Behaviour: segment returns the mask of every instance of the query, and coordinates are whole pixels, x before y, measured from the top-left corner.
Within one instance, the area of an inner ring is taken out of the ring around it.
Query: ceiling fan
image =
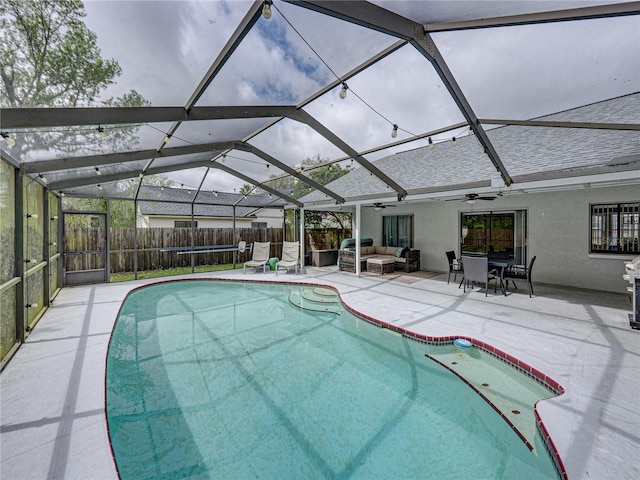
[[[472,193],[468,193],[470,194],[465,194],[465,198],[464,198],[460,200],[469,204],[474,204],[477,200],[481,200],[490,201],[494,200],[497,198],[494,196],[481,196],[480,194]],[[454,200],[458,200],[460,199],[456,199]]]
[[[385,205],[379,202],[375,202],[377,203],[373,203],[373,205],[367,205],[364,207],[372,207],[376,209],[374,210],[380,210],[388,207],[393,208],[397,207],[395,206],[397,205]]]

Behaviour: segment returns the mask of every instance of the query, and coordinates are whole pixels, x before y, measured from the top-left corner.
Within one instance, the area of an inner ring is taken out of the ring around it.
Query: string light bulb
[[[218,192],[216,191],[214,191],[212,192],[215,197],[219,196],[218,195]]]
[[[98,167],[96,165],[95,170],[96,175],[100,176],[102,173]]]
[[[30,214],[32,213],[27,213],[26,216],[26,218],[31,218],[36,219],[38,218],[38,214],[36,213]]]
[[[100,139],[105,139],[107,135],[103,127],[98,125],[97,130]]]
[[[341,99],[345,99],[347,97],[348,85],[347,86],[346,82],[342,82],[342,87],[340,91],[339,95]]]
[[[269,170],[270,166],[269,164],[266,164],[266,169]]]
[[[394,124],[393,127],[391,134],[392,139],[397,137],[398,130],[398,128],[397,124]]]
[[[97,184],[99,190],[102,190],[102,185],[101,184]]]
[[[262,10],[262,14],[265,19],[270,19],[272,14],[271,9],[271,0],[265,0]]]
[[[40,178],[42,182],[46,184],[48,181],[46,177],[45,178],[43,174],[39,174],[38,177]]]
[[[226,163],[226,154],[223,154],[222,157],[222,162],[225,163]]]
[[[456,146],[457,145],[457,141],[455,136],[453,137],[452,138],[452,142],[453,146]]]
[[[166,134],[163,140],[163,143],[166,144],[170,141],[171,136],[170,134]]]
[[[9,136],[9,134],[5,132],[0,132],[1,135],[4,140],[9,147],[11,147],[15,145],[15,140]]]
[[[435,147],[435,143],[434,145],[433,141],[431,137],[428,137],[428,144],[430,149],[434,149]]]

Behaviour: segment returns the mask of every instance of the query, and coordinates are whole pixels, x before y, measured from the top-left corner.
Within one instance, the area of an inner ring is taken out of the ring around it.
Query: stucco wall
[[[174,221],[190,221],[190,217],[181,217],[139,216],[138,226],[142,227],[161,228],[174,228]],[[282,228],[282,214],[278,213],[273,216],[259,216],[253,219],[236,218],[236,228],[250,228],[252,222],[267,222],[267,228]],[[225,219],[194,217],[199,228],[233,228],[233,219]]]
[[[640,193],[637,186],[621,186],[529,194],[512,193],[490,202],[480,201],[473,205],[456,201],[432,201],[421,203],[400,205],[378,211],[372,208],[362,208],[362,237],[371,236],[376,244],[381,244],[383,215],[414,214],[414,247],[421,250],[421,269],[447,272],[448,266],[445,254],[446,250],[455,250],[459,255],[459,224],[461,212],[479,212],[524,209],[528,211],[528,257],[537,256],[534,268],[534,282],[563,285],[598,290],[625,293],[627,284],[622,278],[624,270],[623,263],[634,256],[589,254],[590,234],[590,203],[640,202]]]

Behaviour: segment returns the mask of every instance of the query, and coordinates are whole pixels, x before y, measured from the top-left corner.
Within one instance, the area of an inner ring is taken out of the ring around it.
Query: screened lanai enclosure
[[[106,281],[116,272],[237,263],[249,259],[236,250],[239,241],[270,241],[276,257],[282,241],[303,239],[311,221],[303,221],[310,212],[330,212],[348,218],[348,226],[320,216],[355,237],[367,231],[367,215],[383,206],[413,205],[417,213],[425,202],[470,200],[468,195],[522,194],[580,184],[615,186],[637,185],[639,177],[640,6],[639,2],[575,1],[199,1],[59,2],[6,0],[0,8],[2,36],[0,97],[1,211],[1,356],[5,359],[22,342],[60,288],[77,281]],[[631,237],[637,237],[638,197],[631,204]],[[398,156],[403,151],[429,163],[418,167]],[[79,280],[70,273],[78,269],[89,275]],[[606,112],[599,104],[617,99]],[[424,248],[423,266],[433,262]],[[160,216],[170,223],[152,224]],[[218,251],[195,253],[198,248]]]

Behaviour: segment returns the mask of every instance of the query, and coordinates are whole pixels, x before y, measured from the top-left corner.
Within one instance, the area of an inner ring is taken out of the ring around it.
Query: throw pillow
[[[403,247],[399,247],[396,251],[395,256],[398,257],[402,257],[404,252],[404,248]]]

